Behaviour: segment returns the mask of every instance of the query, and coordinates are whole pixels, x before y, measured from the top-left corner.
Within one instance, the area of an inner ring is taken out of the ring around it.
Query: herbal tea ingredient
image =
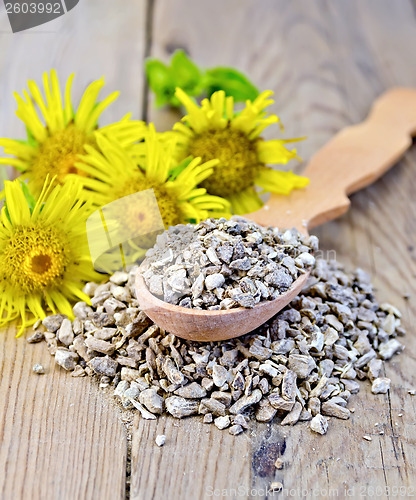
[[[274,299],[288,290],[295,280],[316,262],[312,254],[318,247],[318,239],[314,236],[303,236],[295,229],[280,232],[277,228],[260,226],[253,222],[240,218],[234,217],[230,220],[224,219],[209,219],[201,222],[197,225],[180,225],[172,227],[157,237],[157,241],[154,247],[148,251],[140,269],[150,292],[168,303],[190,308],[214,310],[241,307],[251,308],[261,301]]]
[[[143,418],[152,419],[165,412],[177,418],[201,414],[204,423],[211,423],[236,435],[248,428],[251,419],[263,422],[277,421],[284,425],[293,425],[299,421],[308,421],[312,432],[326,434],[331,417],[346,419],[350,418],[349,399],[361,389],[358,380],[367,379],[372,382],[374,393],[385,392],[389,386],[389,380],[381,376],[383,363],[403,348],[396,336],[404,334],[400,321],[400,312],[390,304],[377,304],[369,278],[361,269],[349,274],[335,261],[319,259],[313,268],[307,287],[279,314],[256,331],[239,338],[223,342],[200,343],[183,340],[161,330],[139,309],[135,296],[134,282],[138,267],[133,267],[129,273],[117,272],[104,284],[87,283],[83,291],[91,297],[92,307],[81,301],[74,308],[75,319],[71,324],[60,314],[43,319],[45,341],[58,364],[76,376],[97,376],[101,387],[114,386],[114,397],[127,409],[137,409]]]

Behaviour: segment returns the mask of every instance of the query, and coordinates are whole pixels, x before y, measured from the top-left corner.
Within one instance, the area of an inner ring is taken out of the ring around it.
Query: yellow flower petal
[[[288,141],[280,140],[271,140],[269,141],[258,141],[257,146],[258,156],[261,162],[265,164],[286,164],[291,160],[297,158],[297,153],[295,149],[289,150],[283,145]]]
[[[26,220],[30,217],[30,211],[25,197],[22,189],[15,189],[15,183],[19,181],[5,181],[5,198],[7,203],[7,207],[10,219],[12,224],[16,226],[20,225]]]
[[[238,214],[240,215],[253,212],[257,210],[263,206],[263,203],[254,188],[255,187],[250,187],[245,190],[240,192],[237,194],[228,197],[228,199],[231,204],[232,210],[234,214]]]
[[[261,187],[266,191],[270,191],[278,194],[287,195],[294,189],[303,188],[309,184],[309,179],[305,177],[297,175],[290,171],[289,172],[274,170],[272,168],[262,167],[256,178],[256,184]]]
[[[224,111],[223,113],[225,93],[222,91],[215,92],[211,97],[211,99],[204,99],[201,103],[201,108],[181,89],[177,87],[175,95],[186,109],[187,113],[182,119],[182,121],[187,123],[192,128],[195,133],[199,133],[206,129],[210,126],[214,126],[222,128],[226,127],[227,121],[224,117]]]
[[[20,160],[17,158],[12,158],[8,157],[10,158],[0,158],[0,165],[7,165],[12,166],[18,170],[22,172],[25,170],[26,163],[24,161]]]
[[[91,83],[86,89],[82,97],[78,108],[75,117],[75,124],[82,130],[86,130],[86,126],[90,115],[95,107],[99,92],[104,85],[104,79],[102,78],[98,80]]]
[[[27,144],[17,140],[10,139],[4,138],[0,138],[0,144],[4,149],[4,153],[12,155],[17,156],[23,160],[30,160],[33,155],[34,151],[34,147]]]
[[[119,97],[120,92],[116,91],[111,94],[98,104],[94,108],[91,112],[86,122],[85,126],[85,130],[90,131],[94,130],[97,126],[97,121],[99,117],[106,108]]]
[[[231,124],[233,128],[240,130],[248,135],[258,124],[264,117],[263,110],[275,101],[266,98],[274,94],[272,91],[263,91],[253,102],[249,101],[246,102],[246,107],[233,119]]]
[[[16,93],[14,93],[18,106],[16,111],[16,115],[29,127],[30,131],[35,139],[39,142],[46,140],[47,136],[47,132],[44,126],[40,120],[37,114],[33,104],[28,93],[25,90],[23,93],[25,97],[27,102],[26,102]]]
[[[69,77],[66,84],[65,89],[65,93],[64,100],[65,104],[64,111],[64,115],[65,125],[66,125],[72,120],[73,114],[73,109],[71,101],[71,93],[72,83],[75,75],[73,72]]]

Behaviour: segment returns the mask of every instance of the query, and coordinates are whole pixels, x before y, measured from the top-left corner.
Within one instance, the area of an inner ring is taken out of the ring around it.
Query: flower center
[[[195,157],[201,157],[203,162],[213,159],[219,159],[220,163],[214,167],[214,173],[201,184],[211,194],[226,197],[240,192],[253,185],[257,173],[260,165],[255,146],[255,142],[250,140],[243,132],[229,128],[219,130],[208,130],[194,137],[189,147],[189,154]]]
[[[4,266],[2,273],[10,282],[18,292],[27,294],[39,292],[60,282],[69,259],[67,253],[68,244],[65,235],[54,228],[39,226],[25,227],[21,226],[17,228],[15,232],[6,245],[4,252]]]
[[[42,254],[38,255],[34,255],[31,259],[31,264],[32,270],[34,273],[43,274],[49,270],[51,266],[52,260],[50,256],[45,254]]]
[[[122,205],[123,212],[122,217],[123,223],[128,227],[132,234],[150,235],[147,237],[137,238],[139,247],[147,248],[153,246],[156,237],[156,233],[160,228],[160,220],[158,212],[153,209],[154,204],[152,194],[150,193],[140,200],[139,204],[133,196],[131,199],[127,198],[125,204]],[[176,199],[167,193],[163,186],[156,186],[150,181],[146,179],[141,178],[130,181],[116,191],[115,195],[115,199],[121,198],[139,192],[152,188],[156,197],[159,209],[165,228],[175,225],[182,222],[181,213]],[[147,202],[146,196],[150,196]]]
[[[66,129],[56,132],[48,138],[40,145],[38,155],[34,158],[31,169],[35,188],[40,191],[42,187],[47,174],[56,175],[58,183],[62,183],[67,175],[71,173],[86,176],[85,172],[77,168],[74,164],[78,159],[78,155],[85,153],[84,146],[87,144],[95,146],[95,142],[93,138],[71,124]]]

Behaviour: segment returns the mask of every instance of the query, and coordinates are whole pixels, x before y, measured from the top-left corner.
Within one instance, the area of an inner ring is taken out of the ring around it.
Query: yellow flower
[[[86,89],[75,112],[71,100],[71,88],[74,74],[68,78],[63,97],[56,73],[53,69],[49,74],[44,72],[43,79],[45,99],[35,81],[28,81],[28,91],[23,91],[23,97],[15,93],[18,106],[16,114],[24,123],[28,132],[28,140],[24,141],[4,138],[0,139],[0,146],[4,146],[4,152],[14,157],[0,158],[0,164],[11,165],[23,173],[23,177],[28,179],[29,186],[34,195],[40,195],[47,174],[55,176],[57,182],[62,183],[69,173],[79,173],[75,165],[78,155],[85,152],[85,144],[95,148],[94,130],[98,129],[97,120],[107,106],[118,97],[119,92],[113,92],[101,102],[97,101],[98,95],[104,84],[103,79],[91,83]],[[101,132],[119,141],[125,148],[141,139],[146,128],[143,122],[131,120],[128,114],[122,120],[101,128]]]
[[[53,182],[46,180],[38,200],[34,199],[23,182],[19,180],[5,182],[5,203],[0,216],[0,327],[21,316],[22,324],[17,336],[23,332],[24,328],[33,324],[37,319],[45,317],[45,308],[49,308],[53,313],[58,311],[73,319],[73,313],[69,300],[76,298],[88,302],[90,298],[81,291],[84,282],[96,279],[100,276],[93,270],[89,254],[84,223],[91,207],[79,200],[81,186],[74,181],[68,181],[62,186],[53,186]]]
[[[212,174],[218,160],[212,160],[202,164],[200,158],[186,159],[179,165],[175,161],[173,153],[176,146],[176,137],[157,134],[152,123],[141,149],[142,155],[130,155],[116,142],[111,140],[98,132],[95,135],[99,150],[86,146],[87,155],[81,155],[81,161],[75,165],[88,176],[81,178],[87,196],[99,207],[131,194],[152,188],[154,192],[165,227],[188,222],[198,222],[209,217],[230,217],[229,203],[222,198],[207,194],[205,189],[197,186]],[[140,221],[141,227],[145,226],[145,220],[149,215],[143,206],[128,206],[125,216],[126,223],[131,223],[134,230],[135,221]]]
[[[224,91],[215,92],[210,99],[204,99],[199,107],[183,90],[177,88],[176,96],[184,106],[188,114],[182,118],[183,123],[176,123],[173,128],[178,134],[179,156],[183,158],[189,155],[201,157],[203,162],[217,158],[219,162],[214,168],[213,174],[201,184],[210,193],[227,198],[231,203],[234,213],[240,214],[252,212],[261,207],[262,203],[254,186],[280,194],[289,194],[294,188],[302,188],[308,184],[308,179],[290,172],[278,171],[266,166],[266,164],[285,164],[290,160],[297,157],[296,150],[287,150],[285,144],[299,139],[284,140],[280,139],[265,141],[260,135],[266,127],[279,121],[276,115],[266,115],[265,108],[274,102],[267,98],[274,93],[266,90],[252,102],[247,100],[245,109],[238,113],[234,111],[233,97],[225,97]]]

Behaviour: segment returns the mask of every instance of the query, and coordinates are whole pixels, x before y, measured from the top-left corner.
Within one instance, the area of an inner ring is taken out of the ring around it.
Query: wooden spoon
[[[296,228],[305,234],[311,228],[337,217],[346,212],[350,204],[348,195],[369,185],[395,164],[412,143],[412,136],[416,134],[416,89],[396,88],[385,93],[376,100],[367,119],[360,124],[348,127],[341,131],[313,156],[303,174],[310,178],[310,183],[305,189],[294,191],[288,196],[272,195],[264,208],[245,216],[262,225],[271,225],[283,228]],[[228,310],[212,311],[185,308],[166,303],[150,293],[139,273],[136,279],[136,292],[140,306],[153,321],[165,330],[183,338],[198,341],[212,341],[225,340],[243,335],[253,330],[271,318],[300,293],[308,277],[307,273],[297,279],[288,291],[274,300],[261,302],[251,309],[237,308]]]

